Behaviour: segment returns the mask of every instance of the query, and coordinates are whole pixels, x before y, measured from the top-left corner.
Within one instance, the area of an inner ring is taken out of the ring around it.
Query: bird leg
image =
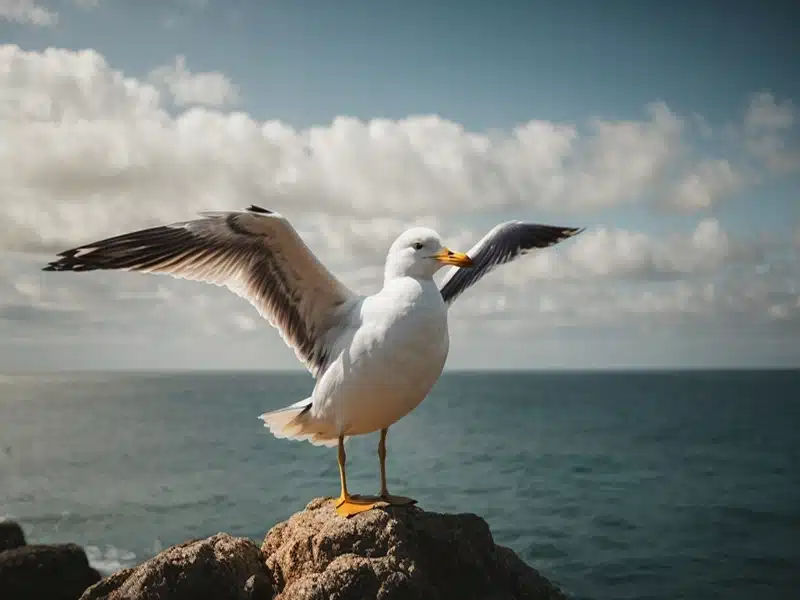
[[[367,511],[373,508],[377,505],[381,505],[386,502],[378,498],[372,497],[365,497],[350,495],[347,489],[345,464],[346,462],[346,455],[344,447],[344,436],[339,436],[338,445],[338,462],[341,486],[341,492],[339,497],[334,500],[336,511],[339,515],[348,518],[356,514]]]
[[[400,496],[396,496],[389,494],[387,487],[385,462],[386,458],[386,438],[388,431],[388,427],[381,430],[378,448],[378,453],[380,464],[380,475],[381,483],[380,498],[390,505],[398,506],[415,504],[416,500],[406,497]]]

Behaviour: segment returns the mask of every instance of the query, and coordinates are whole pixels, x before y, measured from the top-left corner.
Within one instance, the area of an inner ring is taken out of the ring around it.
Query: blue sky
[[[0,226],[6,230],[4,281],[9,299],[0,311],[0,369],[153,366],[258,368],[260,362],[289,369],[293,358],[266,326],[251,327],[249,307],[202,285],[134,275],[45,280],[33,267],[52,250],[165,219],[186,219],[199,210],[263,203],[285,212],[349,282],[368,281],[379,269],[385,249],[401,228],[425,218],[467,247],[499,219],[519,218],[588,226],[585,237],[488,278],[454,313],[452,367],[757,366],[800,365],[797,335],[800,330],[800,140],[797,111],[800,78],[793,76],[800,51],[793,3],[758,4],[606,2],[366,2],[170,0],[165,2],[0,0],[0,44],[4,44],[0,121],[9,131]],[[202,333],[222,310],[240,311],[239,326]],[[126,285],[148,299],[115,314]],[[228,335],[225,356],[202,342],[209,335]],[[347,217],[377,240],[354,240]],[[474,359],[476,346],[493,348],[489,363]],[[484,319],[490,306],[503,306],[504,319]],[[292,184],[275,184],[289,162]],[[314,160],[302,161],[295,150],[303,144]],[[159,318],[168,324],[173,340],[165,342]],[[539,126],[527,139],[520,132],[533,122]],[[202,304],[184,320],[188,301]],[[112,178],[103,160],[115,155]],[[156,334],[165,350],[151,353]],[[373,256],[353,255],[367,244]],[[263,133],[266,121],[282,127]],[[489,150],[475,150],[475,135]]]
[[[95,10],[82,10],[65,2],[52,4],[60,13],[56,27],[29,27],[0,22],[1,39],[33,50],[50,46],[99,49],[112,65],[138,76],[182,53],[188,56],[195,71],[223,71],[246,90],[243,107],[258,118],[277,118],[299,126],[324,123],[339,115],[398,118],[417,113],[433,113],[461,122],[468,128],[506,127],[533,117],[557,121],[581,119],[588,115],[622,118],[638,115],[644,105],[661,98],[680,114],[696,112],[716,121],[740,118],[748,94],[765,89],[782,98],[798,98],[800,83],[793,73],[800,47],[794,28],[797,11],[790,2],[772,2],[768,11],[758,2],[724,5],[708,2],[643,3],[634,1],[584,2],[429,2],[377,3],[366,0],[323,3],[310,0],[264,2],[239,0],[225,2],[182,0],[132,2],[101,0]]]

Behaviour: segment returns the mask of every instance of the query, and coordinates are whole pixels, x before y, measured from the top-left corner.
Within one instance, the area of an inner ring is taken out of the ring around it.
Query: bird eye
[[[423,244],[419,242],[417,242],[411,245],[414,250],[419,250],[423,248]]]

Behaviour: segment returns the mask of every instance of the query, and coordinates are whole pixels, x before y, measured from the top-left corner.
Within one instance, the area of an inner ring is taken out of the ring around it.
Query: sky
[[[0,372],[64,369],[302,369],[290,349],[248,303],[222,288],[160,276],[125,273],[44,273],[40,268],[61,250],[134,229],[193,218],[197,212],[260,205],[283,213],[330,269],[355,291],[369,294],[380,288],[385,251],[405,227],[420,224],[437,228],[450,248],[465,252],[497,222],[513,219],[587,228],[578,237],[501,267],[459,298],[451,308],[449,369],[800,368],[800,77],[796,76],[800,44],[794,25],[800,11],[790,3],[638,2],[479,2],[252,0],[0,0]]]

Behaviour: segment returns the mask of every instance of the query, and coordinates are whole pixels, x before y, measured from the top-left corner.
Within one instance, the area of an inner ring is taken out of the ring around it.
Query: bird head
[[[438,233],[432,229],[417,227],[406,231],[397,238],[389,249],[386,262],[386,278],[408,276],[418,278],[432,278],[437,271],[444,266],[449,265],[460,267],[472,267],[472,259],[464,253],[455,252],[444,246]]]

